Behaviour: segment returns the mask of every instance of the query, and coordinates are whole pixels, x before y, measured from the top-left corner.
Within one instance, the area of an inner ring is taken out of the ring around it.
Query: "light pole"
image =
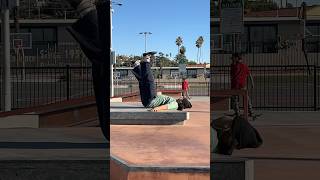
[[[149,32],[141,32],[138,34],[144,34],[145,42],[145,51],[146,53],[147,45],[147,35],[151,35],[153,33]]]
[[[113,78],[114,80],[113,75],[113,67],[114,63],[113,60],[114,58],[112,56],[116,54],[112,53],[111,52],[113,51],[112,46],[112,32],[113,28],[112,23],[112,15],[114,11],[112,7],[112,5],[116,5],[121,6],[123,5],[120,3],[118,3],[110,1],[110,58],[111,58],[110,61],[110,81],[111,85],[110,96],[113,97],[114,95],[114,87]]]

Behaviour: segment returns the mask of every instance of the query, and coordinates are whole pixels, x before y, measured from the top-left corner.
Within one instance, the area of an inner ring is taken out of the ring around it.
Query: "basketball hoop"
[[[23,40],[21,39],[14,39],[13,42],[14,48],[17,49],[21,49],[23,45]]]

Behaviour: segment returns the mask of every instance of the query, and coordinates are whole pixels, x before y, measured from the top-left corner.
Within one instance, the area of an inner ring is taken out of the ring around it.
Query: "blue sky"
[[[190,1],[184,0],[120,0],[114,2],[122,3],[122,6],[114,6],[113,21],[113,50],[115,50],[117,54],[130,55],[141,55],[144,51],[144,35],[140,35],[139,32],[152,32],[152,35],[147,36],[147,51],[153,51],[162,52],[165,54],[172,54],[172,58],[177,55],[178,49],[175,43],[176,37],[180,36],[183,38],[186,49],[186,57],[191,60],[196,60],[197,54],[197,49],[195,45],[195,42],[199,36],[204,36],[204,43],[202,49],[202,61],[209,62],[210,46],[210,0],[194,0]]]

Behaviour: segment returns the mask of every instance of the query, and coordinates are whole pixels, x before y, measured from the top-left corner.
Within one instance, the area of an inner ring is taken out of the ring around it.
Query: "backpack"
[[[214,152],[218,154],[231,155],[235,147],[236,149],[251,148],[256,148],[262,145],[263,141],[258,131],[246,120],[242,117],[238,116],[233,119],[228,117],[222,117],[212,121],[211,123],[211,127],[215,129],[217,131],[218,143],[218,144]]]
[[[218,141],[218,143],[216,147],[213,151],[214,153],[227,155],[231,155],[234,149],[233,142],[232,127],[233,119],[228,117],[220,117],[220,118],[213,120],[210,125],[211,125],[212,128],[216,130]]]

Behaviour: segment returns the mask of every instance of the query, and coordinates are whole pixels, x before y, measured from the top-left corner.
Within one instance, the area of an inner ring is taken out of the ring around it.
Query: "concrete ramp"
[[[111,103],[110,117],[111,119],[110,120],[112,125],[171,125],[178,124],[183,125],[185,121],[189,119],[189,113],[187,112],[174,110],[170,111],[154,112],[150,112],[149,110],[138,103]]]
[[[110,180],[210,180],[210,145],[208,128],[199,126],[195,127],[187,126],[111,126],[111,135]]]

